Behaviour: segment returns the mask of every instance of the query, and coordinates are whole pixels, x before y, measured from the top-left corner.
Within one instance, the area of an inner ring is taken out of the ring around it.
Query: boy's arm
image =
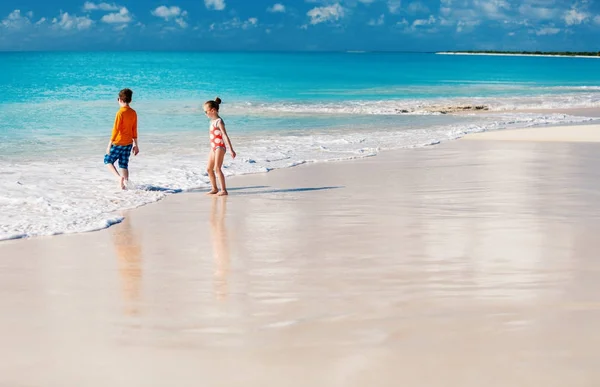
[[[138,140],[137,125],[137,114],[136,114],[133,125],[133,149],[132,149],[134,156],[138,154],[139,152]]]
[[[115,118],[115,120],[112,131],[111,137],[107,146],[107,149],[106,154],[110,153],[110,149],[117,136],[119,125],[120,127],[121,121],[121,116],[118,111]]]
[[[234,158],[236,157],[236,153],[234,150],[229,137],[226,131],[225,126],[223,122],[223,120],[220,120],[218,124],[218,126],[222,133],[231,151],[232,158]]]
[[[109,154],[110,152],[110,151],[112,144],[112,138],[111,138],[108,143],[106,151],[106,154]]]

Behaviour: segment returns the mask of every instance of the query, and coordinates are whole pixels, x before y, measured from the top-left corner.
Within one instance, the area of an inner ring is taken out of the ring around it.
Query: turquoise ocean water
[[[424,53],[167,53],[133,52],[109,53],[0,53],[0,239],[100,229],[120,220],[120,211],[154,201],[174,192],[207,187],[208,180],[204,171],[208,147],[207,120],[202,113],[202,102],[218,95],[225,101],[220,109],[239,157],[234,161],[226,157],[226,175],[264,172],[310,162],[351,159],[376,155],[381,150],[426,146],[453,139],[470,132],[517,127],[587,121],[592,119],[561,114],[521,112],[522,109],[600,107],[600,60],[586,58],[437,55]],[[134,89],[133,107],[138,111],[141,154],[130,162],[134,190],[121,193],[101,162],[115,117],[117,92],[125,86]],[[490,109],[483,114],[437,114],[438,106],[486,105]]]

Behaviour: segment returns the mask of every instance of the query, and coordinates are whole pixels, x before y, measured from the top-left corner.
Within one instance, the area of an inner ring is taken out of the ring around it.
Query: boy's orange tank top
[[[113,128],[111,139],[112,144],[121,146],[125,145],[129,145],[133,143],[133,139],[137,139],[137,114],[135,110],[129,107],[121,107],[116,115],[115,122]]]

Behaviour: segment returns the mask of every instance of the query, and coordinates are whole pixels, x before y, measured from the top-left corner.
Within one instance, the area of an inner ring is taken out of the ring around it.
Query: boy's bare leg
[[[218,193],[218,190],[216,182],[216,178],[214,170],[215,164],[215,157],[214,152],[212,149],[209,153],[209,155],[207,165],[207,172],[210,180],[211,186],[211,191],[207,192],[207,195],[212,195]]]
[[[108,169],[119,179],[121,179],[121,175],[118,172],[116,168],[113,164],[107,164]]]
[[[125,186],[126,180],[127,178],[123,176],[120,174],[119,173],[116,168],[113,164],[107,164],[108,169],[119,179],[119,186],[121,189],[125,189],[127,187]],[[120,171],[127,173],[127,170],[120,169],[122,170]]]
[[[123,190],[127,188],[128,178],[129,176],[128,169],[121,169],[121,189],[123,189]]]
[[[116,168],[113,164],[107,164],[108,169],[119,179],[119,186],[121,189],[125,189],[125,178],[119,174]]]

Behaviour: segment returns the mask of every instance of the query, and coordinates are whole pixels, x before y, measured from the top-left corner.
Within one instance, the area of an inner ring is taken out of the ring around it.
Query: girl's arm
[[[225,140],[231,151],[232,158],[234,158],[236,157],[236,153],[234,150],[229,137],[227,134],[223,120],[221,120],[218,122],[218,126],[222,133]]]

